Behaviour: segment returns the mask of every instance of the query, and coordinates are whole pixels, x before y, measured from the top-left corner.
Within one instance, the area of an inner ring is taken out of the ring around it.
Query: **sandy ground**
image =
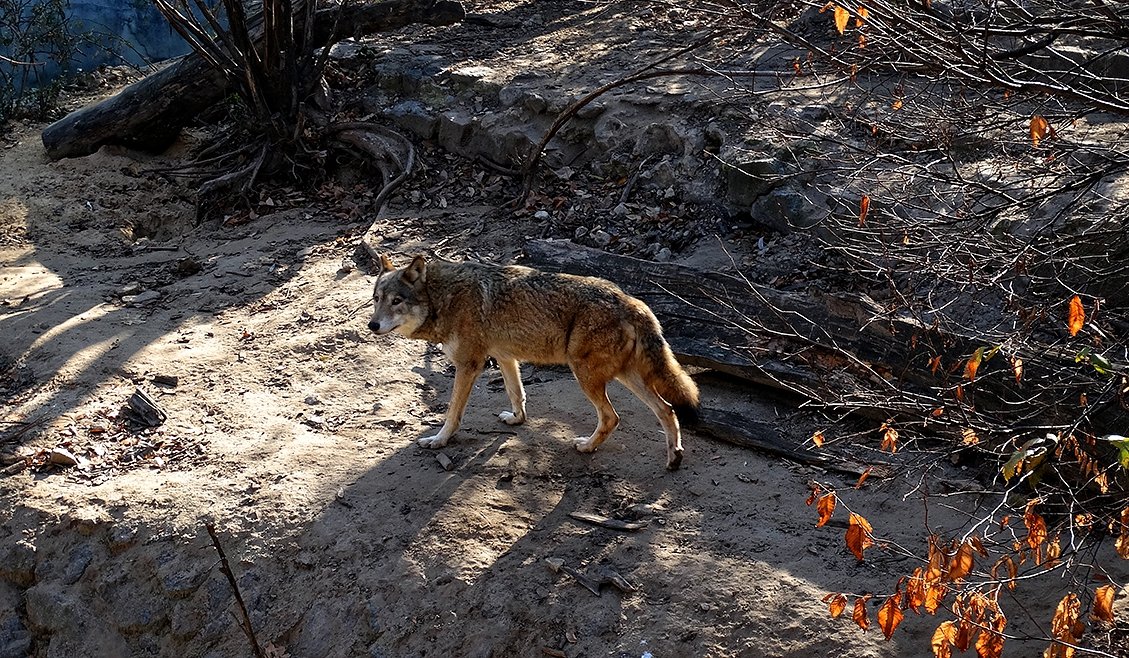
[[[261,642],[292,656],[908,656],[930,656],[929,640],[940,619],[910,614],[892,640],[827,615],[827,592],[876,593],[870,612],[918,562],[897,547],[922,555],[928,528],[958,527],[981,499],[953,494],[924,509],[919,471],[850,491],[855,480],[688,434],[683,470],[666,473],[662,433],[651,413],[621,387],[611,393],[623,420],[613,438],[592,456],[576,453],[570,438],[589,432],[594,413],[565,369],[524,367],[531,420],[515,429],[496,421],[507,401],[496,369],[477,383],[462,430],[444,451],[451,470],[414,441],[441,423],[454,373],[437,348],[395,336],[374,337],[365,328],[373,278],[349,265],[356,242],[373,218],[347,215],[326,198],[290,199],[291,208],[237,226],[195,225],[192,191],[149,171],[176,162],[189,143],[157,158],[108,148],[88,157],[49,163],[38,141],[38,126],[23,126],[0,149],[0,414],[5,464],[27,457],[36,465],[0,477],[0,559],[29,564],[0,569],[0,617],[30,628],[35,656],[162,655],[228,657],[250,655],[204,524],[215,523]],[[458,204],[420,213],[404,194],[373,228],[394,255],[424,251],[508,263],[538,230],[531,217],[485,221],[492,206]],[[705,404],[743,414],[802,443],[818,428],[831,438],[851,436],[859,426],[835,426],[771,397],[699,372]],[[844,502],[870,519],[884,542],[859,565],[844,546],[845,511],[821,529],[805,500],[813,480],[844,489]],[[1067,582],[1050,580],[1004,596],[1016,635],[1042,634]],[[150,393],[169,414],[159,428],[140,430],[119,412],[138,387]],[[566,572],[568,567],[595,579],[617,573],[635,592],[605,585],[597,597]],[[577,511],[644,524],[635,531],[607,529],[572,519]],[[964,482],[961,472],[936,463],[925,487]],[[1004,655],[1035,655],[1046,645],[1015,639]],[[45,464],[56,447],[77,456],[78,466]],[[854,456],[882,460],[873,434]]]

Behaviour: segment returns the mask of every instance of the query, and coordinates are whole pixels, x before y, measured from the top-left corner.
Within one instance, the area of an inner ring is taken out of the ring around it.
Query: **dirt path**
[[[650,412],[622,388],[611,392],[623,420],[614,437],[593,456],[576,453],[569,439],[589,431],[595,414],[566,370],[524,367],[531,421],[516,429],[498,423],[495,414],[507,404],[497,371],[487,371],[475,388],[463,429],[444,451],[451,469],[413,442],[442,420],[453,372],[436,347],[366,331],[372,278],[346,265],[370,218],[347,215],[330,198],[288,199],[289,209],[233,227],[194,226],[191,192],[146,171],[174,161],[187,145],[158,159],[106,148],[93,156],[54,163],[44,160],[36,126],[26,126],[0,153],[0,432],[21,436],[0,446],[8,476],[0,477],[0,656],[247,656],[250,650],[233,614],[236,606],[203,526],[216,524],[261,640],[291,656],[653,656],[926,656],[938,618],[910,616],[892,641],[827,615],[827,592],[876,593],[870,611],[916,563],[896,547],[922,552],[927,531],[917,480],[874,481],[848,499],[890,545],[859,565],[844,548],[842,515],[821,530],[805,500],[812,479],[849,489],[853,481],[688,434],[683,470],[666,473],[662,433]],[[446,255],[506,262],[543,227],[533,215],[500,221],[488,212],[504,197],[460,201],[459,176],[448,179],[442,159],[426,162],[419,197],[450,190],[447,207],[421,211],[407,190],[375,228],[393,253],[430,249]],[[702,375],[705,402],[775,427],[800,444],[816,429],[848,434],[773,398]],[[1014,633],[1039,633],[1065,584],[1051,582],[1029,589],[1012,619]],[[139,386],[152,394],[169,414],[162,426],[140,432],[118,413]],[[971,497],[948,499],[929,510],[929,527],[958,526]],[[569,517],[577,511],[646,524],[635,532],[602,528]],[[618,574],[635,592],[605,585],[597,597],[567,571],[598,580]],[[961,482],[961,472],[936,465],[926,484]],[[78,466],[42,464],[57,447],[76,457]],[[1044,645],[1014,641],[1005,655],[1034,655]],[[21,471],[6,465],[30,455],[39,466]]]

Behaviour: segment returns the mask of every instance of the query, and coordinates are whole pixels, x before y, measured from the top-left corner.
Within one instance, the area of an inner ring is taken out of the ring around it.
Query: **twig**
[[[217,535],[213,524],[207,523],[205,527],[220,558],[220,566],[221,572],[227,579],[237,602],[242,616],[240,623],[241,627],[251,644],[253,652],[256,658],[267,658],[256,638],[248,611],[237,582],[231,569],[228,560]]]

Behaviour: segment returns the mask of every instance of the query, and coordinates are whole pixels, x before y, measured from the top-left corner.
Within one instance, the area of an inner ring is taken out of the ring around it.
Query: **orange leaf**
[[[920,609],[925,600],[925,587],[922,567],[917,567],[911,575],[906,584],[906,597],[907,605],[915,612],[920,614]]]
[[[856,557],[861,562],[864,558],[864,550],[873,545],[872,531],[872,527],[866,519],[857,513],[851,512],[846,533],[846,543],[848,548]]]
[[[838,5],[835,5],[834,10],[834,19],[836,28],[840,34],[844,34],[846,28],[850,17],[848,10]]]
[[[937,355],[931,358],[929,362],[929,366],[931,373],[935,375],[939,369],[941,365],[941,356]]]
[[[1115,548],[1120,557],[1124,559],[1129,559],[1129,507],[1125,507],[1121,513],[1121,531],[1115,543]]]
[[[1038,147],[1040,141],[1053,134],[1053,130],[1047,120],[1043,117],[1039,115],[1034,115],[1031,120],[1029,128],[1032,141],[1034,147]]]
[[[892,454],[897,452],[897,440],[899,436],[899,432],[894,428],[888,424],[893,421],[888,421],[880,426],[880,431],[883,431],[883,438],[880,445],[880,450],[884,450],[888,451]]]
[[[926,591],[924,603],[924,609],[929,614],[935,614],[940,607],[948,590],[947,586],[938,583],[933,585],[926,585]]]
[[[818,499],[817,508],[819,519],[816,527],[821,527],[827,523],[831,518],[836,505],[836,497],[834,493],[828,493]]]
[[[1079,295],[1075,295],[1070,299],[1067,320],[1069,333],[1072,337],[1077,335],[1085,323],[1085,310]]]
[[[951,658],[953,643],[956,637],[956,629],[954,624],[951,620],[942,622],[935,631],[932,637],[931,644],[935,658]]]
[[[971,544],[982,557],[989,557],[989,553],[983,544],[982,540],[976,536],[972,536],[970,539]]]
[[[1051,633],[1054,638],[1071,644],[1075,643],[1081,634],[1082,629],[1079,620],[1081,606],[1077,594],[1071,592],[1064,597],[1058,605],[1051,621]],[[1052,643],[1044,655],[1060,655],[1066,658],[1074,655],[1073,647],[1056,643]]]
[[[975,431],[969,427],[962,430],[962,441],[963,445],[974,445],[979,444],[980,440]]]
[[[1000,658],[1004,645],[1004,638],[1002,632],[1006,624],[1006,618],[999,614],[996,618],[991,628],[983,628],[981,631],[975,646],[978,658]]]
[[[876,615],[880,630],[882,631],[888,641],[897,627],[901,623],[904,618],[904,613],[901,608],[900,604],[902,595],[899,593],[889,597],[886,601],[879,609]]]
[[[1033,508],[1040,501],[1036,499],[1029,502],[1025,511],[1024,518],[1024,522],[1028,532],[1026,539],[1026,543],[1035,553],[1035,560],[1036,564],[1041,564],[1041,556],[1042,545],[1047,541],[1047,530],[1045,521],[1041,515],[1035,513]]]
[[[855,490],[861,488],[864,483],[868,478],[874,466],[868,466],[860,476],[856,482],[854,486]]]
[[[972,355],[966,365],[964,375],[970,382],[975,380],[977,371],[982,361],[984,353],[984,348],[980,347]]]
[[[904,103],[902,99],[898,99],[894,101],[892,105],[892,109],[896,111],[901,109],[903,107]]]
[[[853,609],[852,618],[859,627],[864,630],[869,629],[869,620],[866,611],[866,602],[871,596],[869,594],[856,599]]]
[[[1013,371],[1015,378],[1016,384],[1019,384],[1022,378],[1024,370],[1023,360],[1019,357],[1015,357],[1012,361],[1012,365]]]
[[[961,544],[957,551],[950,560],[948,578],[954,582],[962,579],[971,572],[974,564],[973,555],[974,548],[971,543],[966,542]]]
[[[860,203],[859,222],[859,227],[864,226],[870,207],[870,198],[868,195],[864,195],[861,199]]]
[[[1106,585],[1096,589],[1094,597],[1094,601],[1092,615],[1095,620],[1103,621],[1111,624],[1115,622],[1113,608],[1113,604],[1115,593],[1115,589],[1113,585]]]
[[[829,605],[829,611],[832,618],[839,618],[845,610],[847,603],[847,599],[845,595],[841,593],[832,593],[823,598],[823,602],[828,603]]]
[[[812,441],[816,447],[823,447],[825,440],[824,434],[820,431],[816,431],[812,436]]]

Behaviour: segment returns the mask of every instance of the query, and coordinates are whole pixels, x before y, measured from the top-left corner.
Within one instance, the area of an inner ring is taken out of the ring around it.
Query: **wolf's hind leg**
[[[609,401],[606,388],[611,379],[585,366],[573,364],[571,367],[583,393],[595,407],[598,415],[598,423],[596,429],[590,437],[581,437],[573,440],[578,451],[587,453],[594,452],[608,437],[615,429],[619,422],[619,416]]]
[[[660,422],[664,431],[667,445],[667,469],[673,471],[680,467],[683,455],[680,428],[677,418],[671,405],[649,387],[638,373],[632,373],[618,377],[627,388],[650,408]]]
[[[507,395],[511,403],[512,411],[504,411],[498,414],[499,419],[509,425],[520,425],[526,420],[526,413],[525,408],[526,398],[521,379],[519,363],[515,360],[495,357],[502,375]]]

